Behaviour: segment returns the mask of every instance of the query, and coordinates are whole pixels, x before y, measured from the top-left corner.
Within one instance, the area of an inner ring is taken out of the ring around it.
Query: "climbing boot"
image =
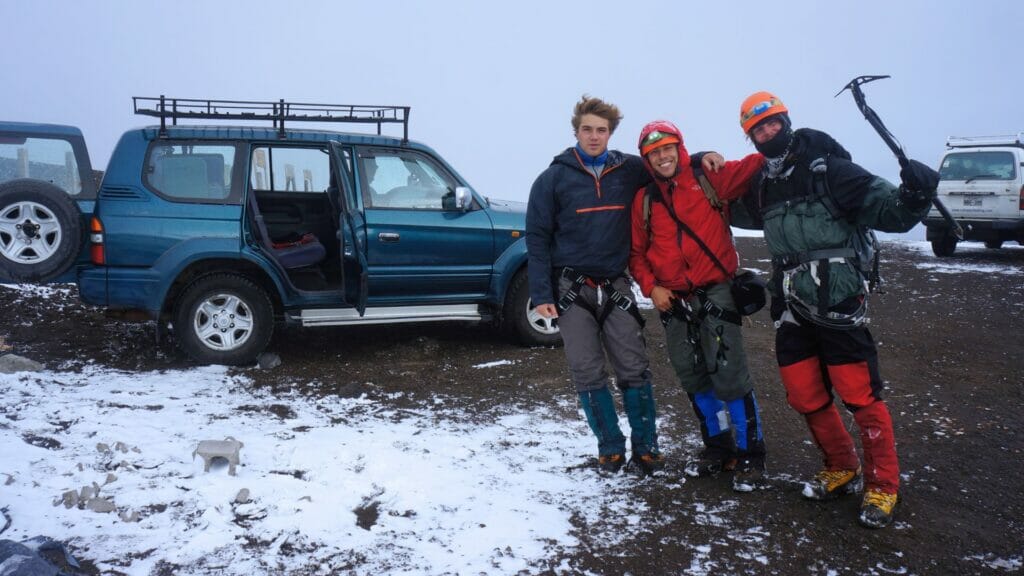
[[[765,471],[765,455],[763,442],[759,442],[754,445],[752,450],[742,451],[738,454],[732,480],[732,487],[735,492],[746,493],[766,486]]]
[[[601,473],[606,474],[614,474],[618,473],[626,462],[625,454],[620,453],[616,453],[614,454],[598,456],[598,468]]]
[[[650,453],[638,455],[634,453],[627,466],[627,470],[644,476],[653,476],[665,468],[665,459],[663,455],[659,453]]]
[[[853,470],[822,470],[816,474],[813,480],[805,483],[802,493],[803,497],[812,500],[823,501],[835,499],[845,495],[859,492],[862,486],[861,468]]]
[[[859,523],[866,528],[883,528],[889,525],[893,520],[895,512],[900,500],[898,493],[888,493],[873,489],[868,489],[864,495],[860,510]]]
[[[726,450],[716,446],[706,446],[697,457],[688,461],[684,465],[684,474],[693,478],[714,476],[722,472],[734,471],[737,464],[737,458],[731,449]]]

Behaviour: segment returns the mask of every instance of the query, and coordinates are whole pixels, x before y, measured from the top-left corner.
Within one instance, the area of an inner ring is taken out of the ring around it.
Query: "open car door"
[[[340,185],[330,192],[339,194],[336,205],[340,207],[338,234],[342,269],[345,276],[346,301],[353,302],[361,317],[365,312],[368,293],[368,276],[365,244],[361,241],[360,232],[362,221],[358,214],[353,181],[351,177],[351,152],[333,141],[330,146],[332,160],[331,165],[333,180]],[[353,269],[356,281],[348,282],[349,271]]]

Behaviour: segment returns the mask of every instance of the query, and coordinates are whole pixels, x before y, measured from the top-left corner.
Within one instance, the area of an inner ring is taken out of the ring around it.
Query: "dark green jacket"
[[[912,211],[899,201],[899,188],[882,178],[873,175],[851,161],[849,153],[826,133],[808,129],[796,131],[786,164],[788,168],[778,178],[768,178],[765,170],[757,177],[744,201],[749,210],[760,213],[766,242],[774,259],[800,260],[798,255],[827,250],[853,248],[861,225],[880,231],[898,233],[908,231],[922,219],[928,208]],[[791,275],[791,289],[805,304],[817,306],[819,298],[818,278],[827,277],[829,307],[866,292],[864,280],[855,259],[833,258],[828,263],[828,273],[815,275],[809,265]],[[826,158],[826,177],[829,193],[826,199],[815,189],[811,163],[818,158]],[[780,266],[773,266],[772,294],[777,297],[781,288]]]

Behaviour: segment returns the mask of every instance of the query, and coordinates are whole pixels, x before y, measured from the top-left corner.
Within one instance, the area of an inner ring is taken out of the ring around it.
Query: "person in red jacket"
[[[680,130],[669,121],[654,121],[643,127],[639,142],[640,153],[655,182],[637,192],[632,211],[631,275],[662,314],[669,358],[699,420],[704,447],[699,456],[685,464],[685,474],[695,477],[712,475],[734,469],[733,489],[743,493],[754,489],[763,475],[765,451],[760,418],[742,342],[739,313],[730,292],[730,281],[738,268],[738,258],[732,239],[726,211],[714,206],[697,181]],[[738,161],[727,162],[717,172],[705,174],[721,201],[720,205],[743,195],[762,166],[763,156],[754,153]]]

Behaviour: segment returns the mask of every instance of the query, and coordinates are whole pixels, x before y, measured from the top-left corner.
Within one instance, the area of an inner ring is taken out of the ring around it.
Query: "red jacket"
[[[629,267],[643,294],[648,296],[656,285],[676,291],[689,292],[696,288],[728,281],[738,266],[738,259],[728,225],[707,199],[687,162],[681,161],[689,156],[682,142],[679,142],[680,171],[670,182],[656,176],[655,180],[665,201],[671,200],[677,216],[691,228],[714,253],[728,272],[728,277],[720,270],[688,233],[681,231],[662,203],[655,201],[650,202],[650,230],[644,218],[644,189],[639,190],[635,196],[632,209],[632,242]],[[748,190],[751,178],[762,168],[763,158],[760,154],[752,154],[740,160],[727,162],[719,172],[706,175],[723,203],[741,196]],[[644,162],[650,172],[654,173],[645,157]]]

